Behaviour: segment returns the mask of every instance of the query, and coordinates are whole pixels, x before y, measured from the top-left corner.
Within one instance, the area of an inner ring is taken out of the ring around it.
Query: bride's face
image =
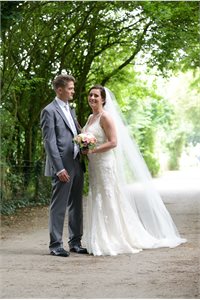
[[[88,101],[91,108],[93,109],[97,109],[102,107],[104,101],[103,100],[101,96],[101,93],[99,89],[92,89],[89,93],[88,97]]]

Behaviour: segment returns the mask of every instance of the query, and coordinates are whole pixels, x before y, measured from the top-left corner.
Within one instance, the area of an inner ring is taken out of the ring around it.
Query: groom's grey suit
[[[74,148],[73,139],[74,135],[69,123],[57,101],[54,100],[42,110],[40,118],[45,150],[46,152],[46,157],[45,176],[52,176],[52,197],[50,207],[49,223],[50,239],[49,249],[52,250],[63,247],[63,242],[62,237],[66,210],[68,207],[69,248],[80,244],[83,231],[82,195],[83,187],[83,171],[79,159],[80,155],[78,154],[76,158],[73,158],[74,152]],[[70,182],[61,182],[56,174],[64,168],[70,176]],[[70,109],[78,134],[80,131],[75,116],[72,110]]]

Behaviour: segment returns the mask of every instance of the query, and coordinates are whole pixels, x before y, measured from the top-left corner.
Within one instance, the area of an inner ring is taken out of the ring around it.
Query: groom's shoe
[[[71,254],[63,248],[59,248],[51,250],[50,254],[56,256],[58,256],[67,257]]]
[[[75,252],[79,254],[87,254],[88,253],[86,248],[84,248],[80,245],[74,245],[71,249],[70,247],[70,252]]]

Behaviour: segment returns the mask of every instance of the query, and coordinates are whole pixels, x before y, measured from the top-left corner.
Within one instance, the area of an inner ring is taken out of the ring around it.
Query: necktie
[[[70,112],[69,107],[68,105],[64,105],[65,111],[66,113],[65,114],[70,125],[70,127],[75,137],[77,134],[77,130],[75,126],[74,121],[72,117]],[[74,159],[75,159],[79,151],[79,147],[75,142],[74,144]]]

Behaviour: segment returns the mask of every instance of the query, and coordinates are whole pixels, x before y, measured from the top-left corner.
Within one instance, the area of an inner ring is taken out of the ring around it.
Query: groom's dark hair
[[[75,82],[75,78],[71,75],[63,74],[58,75],[55,79],[54,79],[52,83],[53,83],[53,87],[55,91],[60,87],[64,87],[66,86],[68,82],[72,81]]]
[[[103,86],[98,84],[97,84],[93,86],[89,89],[89,94],[92,89],[96,89],[100,90],[100,92],[101,96],[104,101],[103,106],[106,104],[106,92]]]

